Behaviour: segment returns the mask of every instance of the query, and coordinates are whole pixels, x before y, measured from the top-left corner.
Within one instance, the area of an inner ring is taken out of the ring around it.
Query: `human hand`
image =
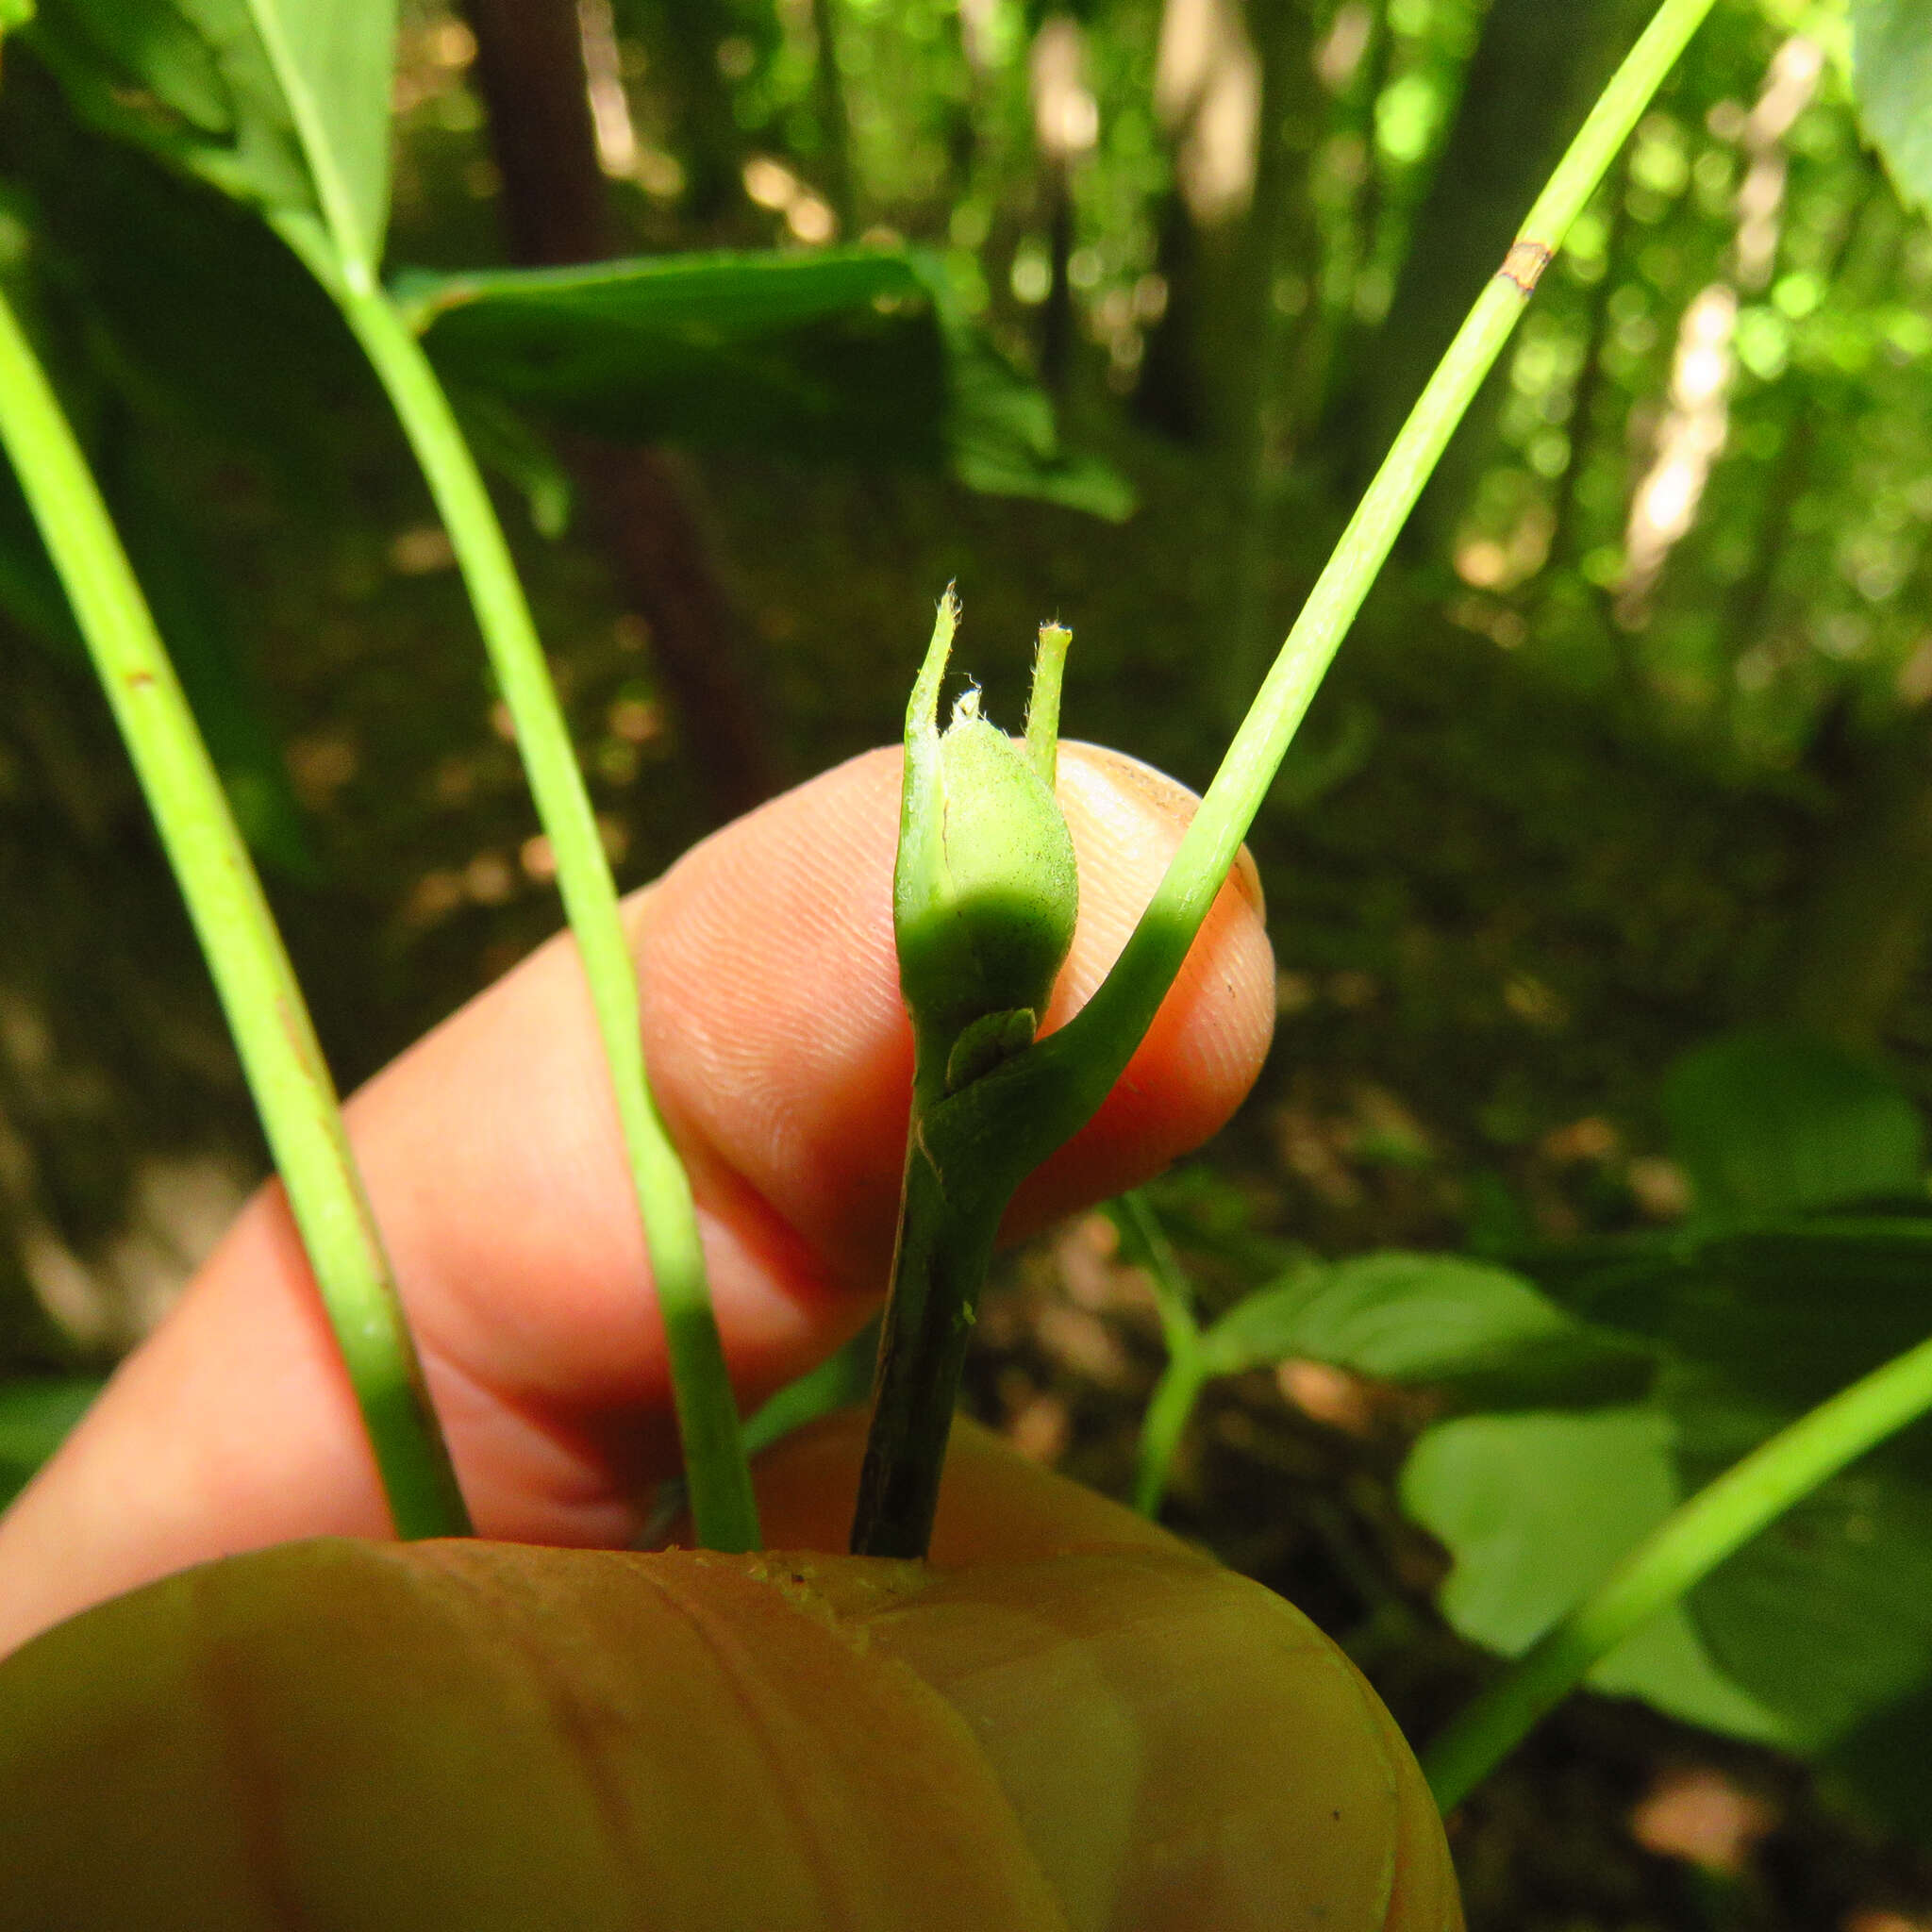
[[[661,1330],[589,1000],[567,936],[560,936],[401,1057],[350,1102],[349,1127],[477,1532],[527,1541],[622,1545],[638,1535],[653,1486],[678,1459]],[[741,1407],[748,1409],[854,1333],[876,1306],[890,1265],[910,1082],[911,1032],[899,998],[891,911],[901,756],[885,750],[850,761],[722,830],[625,906],[640,961],[641,1023],[655,1092],[691,1173],[722,1334]],[[260,1190],[159,1330],[126,1361],[74,1436],[0,1523],[0,1654],[89,1604],[197,1560],[302,1536],[389,1534],[386,1510],[351,1391],[279,1187]],[[1257,1074],[1273,1023],[1273,974],[1257,882],[1245,859],[1218,900],[1155,1024],[1106,1106],[1023,1187],[1007,1224],[1012,1237],[1145,1178],[1220,1126]],[[1064,746],[1059,791],[1081,864],[1081,924],[1045,1024],[1065,1019],[1104,977],[1177,842],[1192,801],[1178,787],[1116,754]]]

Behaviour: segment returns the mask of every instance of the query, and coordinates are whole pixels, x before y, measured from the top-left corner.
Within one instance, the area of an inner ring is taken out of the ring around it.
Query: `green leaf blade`
[[[394,0],[246,0],[257,29],[277,76],[308,162],[317,203],[352,282],[372,287],[380,263],[387,225],[390,190],[390,113],[397,24]]]
[[[1909,1098],[1881,1073],[1827,1042],[1806,1035],[1764,1029],[1727,1034],[1696,1049],[1675,1064],[1665,1080],[1662,1106],[1673,1152],[1693,1180],[1699,1217],[1802,1211],[1924,1191],[1925,1139],[1923,1120]]]
[[[1227,1312],[1203,1337],[1202,1364],[1208,1374],[1226,1374],[1295,1357],[1318,1360],[1378,1380],[1448,1387],[1469,1400],[1508,1405],[1591,1401],[1640,1391],[1649,1379],[1653,1358],[1645,1349],[1590,1328],[1507,1270],[1459,1257],[1391,1251],[1301,1269]]]
[[[1932,15],[1920,0],[1852,0],[1854,87],[1866,129],[1880,152],[1903,201],[1921,208],[1932,208]]]
[[[1060,448],[1050,402],[955,311],[943,269],[920,255],[873,249],[828,249],[807,254],[714,252],[632,258],[577,268],[405,277],[397,295],[444,377],[581,431],[615,440],[765,449],[816,460],[947,469],[972,490],[1049,501],[1117,520],[1132,509],[1132,491],[1110,469]]]
[[[396,26],[394,0],[47,0],[28,31],[81,116],[102,132],[142,147],[276,221],[320,222],[348,275],[367,287],[380,260],[389,207],[389,120]]]

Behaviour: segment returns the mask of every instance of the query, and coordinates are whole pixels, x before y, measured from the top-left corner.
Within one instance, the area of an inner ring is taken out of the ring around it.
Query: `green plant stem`
[[[1134,1190],[1113,1203],[1114,1221],[1148,1266],[1170,1359],[1150,1398],[1138,1443],[1133,1506],[1151,1518],[1158,1512],[1183,1433],[1208,1375],[1201,1346],[1201,1335],[1185,1273],[1145,1194]]]
[[[393,301],[380,286],[358,291],[335,273],[332,254],[315,231],[296,222],[277,225],[334,297],[387,391],[418,459],[452,541],[519,745],[541,821],[551,842],[564,908],[578,946],[608,1063],[663,1323],[694,1524],[701,1544],[725,1552],[757,1549],[760,1534],[740,1424],[712,1307],[690,1182],[648,1087],[640,1024],[637,976],[608,858],[525,597],[493,506],[434,371]]]
[[[1079,1015],[1041,1045],[1039,1053],[1077,1073],[1077,1084],[1097,1108],[1150,1024],[1236,856],[1307,708],[1433,469],[1515,325],[1540,275],[1714,0],[1665,0],[1602,95],[1527,216],[1504,264],[1479,297],[1397,437],[1313,589],[1208,791],[1165,875],[1112,973]]]
[[[998,1221],[1019,1182],[1091,1117],[1120,1077],[1178,974],[1314,693],[1448,441],[1500,352],[1556,249],[1714,0],[1665,0],[1596,105],[1526,218],[1521,233],[1437,368],[1323,571],[1126,947],[1087,1006],[1058,1032],[956,1091],[922,1099],[916,1075],[912,1132],[891,1305],[921,1309],[918,1324],[896,1337],[891,1313],[880,1364],[926,1392],[929,1412],[915,1422],[897,1401],[875,1411],[852,1546],[861,1554],[923,1555],[912,1531],[930,1523],[964,1348],[982,1276],[954,1265],[953,1254],[990,1257]],[[870,1507],[888,1494],[895,1499],[891,1523]],[[935,1350],[931,1362],[911,1358],[914,1347]],[[917,775],[908,740],[908,787]]]
[[[297,983],[241,835],[100,493],[51,387],[10,308],[0,297],[0,433],[92,658],[200,940],[356,1395],[397,1534],[406,1538],[469,1534],[469,1520],[341,1122],[336,1093]]]
[[[921,1072],[930,1072],[931,1060],[915,1073],[914,1130],[908,1137],[899,1230],[874,1386],[874,1411],[862,1470],[850,1546],[854,1555],[913,1558],[925,1555],[964,1358],[1007,1194],[994,1187],[974,1186],[972,1163],[942,1169],[917,1130]]]
[[[1932,1341],[1926,1341],[1849,1386],[1773,1437],[1682,1505],[1597,1588],[1472,1703],[1424,1756],[1424,1770],[1443,1811],[1460,1802],[1599,1661],[1800,1500],[1869,1451],[1932,1409]]]

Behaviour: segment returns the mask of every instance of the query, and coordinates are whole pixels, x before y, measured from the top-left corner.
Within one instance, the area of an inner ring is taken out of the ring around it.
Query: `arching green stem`
[[[78,443],[12,310],[0,297],[0,433],[95,665],[194,924],[355,1392],[397,1534],[406,1538],[468,1535],[470,1524],[341,1119],[337,1097],[299,989],[247,852],[148,609]]]

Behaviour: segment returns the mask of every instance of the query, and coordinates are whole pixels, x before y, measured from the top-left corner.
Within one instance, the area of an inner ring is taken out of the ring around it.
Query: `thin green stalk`
[[[1158,1516],[1171,1475],[1174,1460],[1207,1376],[1197,1350],[1172,1356],[1148,1402],[1138,1444],[1132,1501],[1135,1509],[1151,1518]]]
[[[1114,1222],[1145,1263],[1152,1280],[1169,1360],[1150,1398],[1138,1442],[1133,1506],[1144,1515],[1158,1515],[1182,1436],[1208,1375],[1201,1352],[1201,1332],[1186,1275],[1160,1223],[1143,1193],[1133,1190],[1111,1204]]]
[[[8,305],[0,297],[0,436],[74,608],[197,931],[362,1415],[396,1531],[406,1538],[469,1534],[469,1520],[421,1373],[385,1253],[355,1167],[334,1090],[307,1009],[248,855],[99,491],[50,385]]]
[[[694,1523],[700,1542],[715,1550],[742,1551],[759,1547],[758,1525],[740,1423],[712,1307],[690,1182],[649,1090],[642,1049],[636,972],[600,833],[525,594],[494,508],[437,376],[391,297],[379,286],[358,290],[345,282],[313,229],[285,222],[281,231],[332,294],[391,400],[450,536],[515,734],[541,824],[551,842],[564,908],[577,943],[612,1080],[627,1158],[645,1232],[662,1317]]]
[[[1079,1015],[1041,1047],[1097,1107],[1150,1024],[1228,870],[1318,687],[1440,457],[1507,339],[1543,270],[1714,0],[1665,0],[1602,95],[1527,216],[1505,261],[1474,307],[1389,452],[1312,591],[1126,948],[1108,977]]]
[[[1588,1597],[1473,1702],[1424,1755],[1424,1765],[1431,1788],[1444,1812],[1459,1803],[1602,1658],[1798,1502],[1852,1462],[1932,1409],[1932,1341],[1926,1341],[1854,1383],[1766,1441],[1679,1507]]]

